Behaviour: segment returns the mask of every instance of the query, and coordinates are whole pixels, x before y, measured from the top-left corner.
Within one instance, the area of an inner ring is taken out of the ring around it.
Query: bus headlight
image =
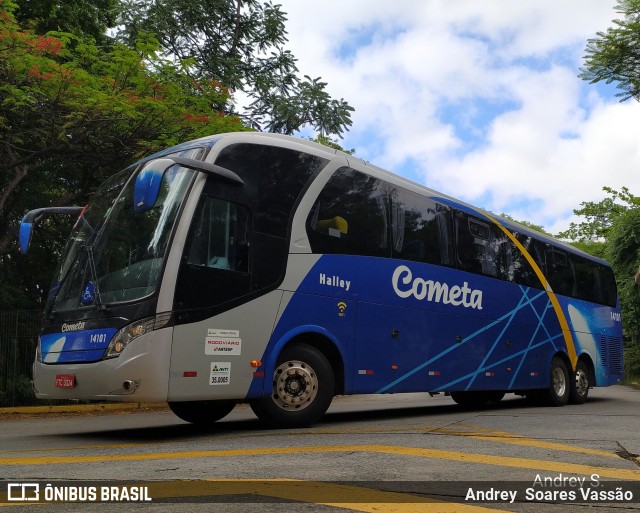
[[[137,338],[148,332],[153,331],[156,327],[156,320],[155,316],[150,318],[142,319],[126,326],[118,331],[109,344],[105,352],[103,359],[115,358],[119,356],[127,345]]]

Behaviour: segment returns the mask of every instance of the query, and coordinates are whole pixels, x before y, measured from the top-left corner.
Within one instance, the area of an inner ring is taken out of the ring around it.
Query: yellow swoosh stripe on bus
[[[521,252],[533,269],[548,296],[561,327],[568,354],[572,369],[575,371],[577,362],[577,354],[574,343],[566,317],[562,309],[556,296],[544,274],[531,255],[527,250],[506,227],[486,213],[481,211],[477,210],[502,230]]]

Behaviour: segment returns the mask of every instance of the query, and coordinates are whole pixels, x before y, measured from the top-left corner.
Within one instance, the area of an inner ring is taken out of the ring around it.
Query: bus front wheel
[[[222,400],[212,401],[197,401],[175,402],[169,402],[168,404],[173,413],[182,420],[198,425],[208,425],[221,419],[230,413],[236,405],[236,401]]]
[[[250,401],[250,406],[259,419],[273,427],[303,427],[312,424],[320,419],[329,407],[335,391],[335,378],[331,365],[325,356],[315,348],[306,344],[297,344],[283,349],[274,372],[271,396]]]

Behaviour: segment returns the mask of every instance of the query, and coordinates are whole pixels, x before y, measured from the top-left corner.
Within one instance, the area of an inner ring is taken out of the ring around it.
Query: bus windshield
[[[136,300],[152,294],[158,285],[161,269],[174,223],[195,171],[175,165],[165,172],[161,183],[159,196],[153,208],[143,213],[135,213],[133,206],[134,179],[131,179],[131,169],[120,172],[109,179],[101,186],[74,228],[52,286],[49,300],[52,313],[94,305],[109,304]]]

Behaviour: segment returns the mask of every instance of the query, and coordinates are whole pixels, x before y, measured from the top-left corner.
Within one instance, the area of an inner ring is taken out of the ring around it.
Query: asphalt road
[[[498,511],[529,512],[640,512],[640,390],[620,386],[593,390],[585,405],[557,408],[534,406],[511,395],[496,406],[480,410],[465,410],[446,397],[421,394],[337,397],[324,420],[310,429],[270,430],[261,425],[247,406],[238,406],[228,417],[204,430],[185,423],[166,411],[55,416],[0,417],[0,506],[12,506],[20,512],[39,511],[243,512],[247,511],[310,512],[362,511],[369,512],[467,512]],[[81,503],[54,503],[46,500],[51,497],[68,501],[77,497],[87,500]],[[35,498],[35,484],[40,501],[14,500]]]

